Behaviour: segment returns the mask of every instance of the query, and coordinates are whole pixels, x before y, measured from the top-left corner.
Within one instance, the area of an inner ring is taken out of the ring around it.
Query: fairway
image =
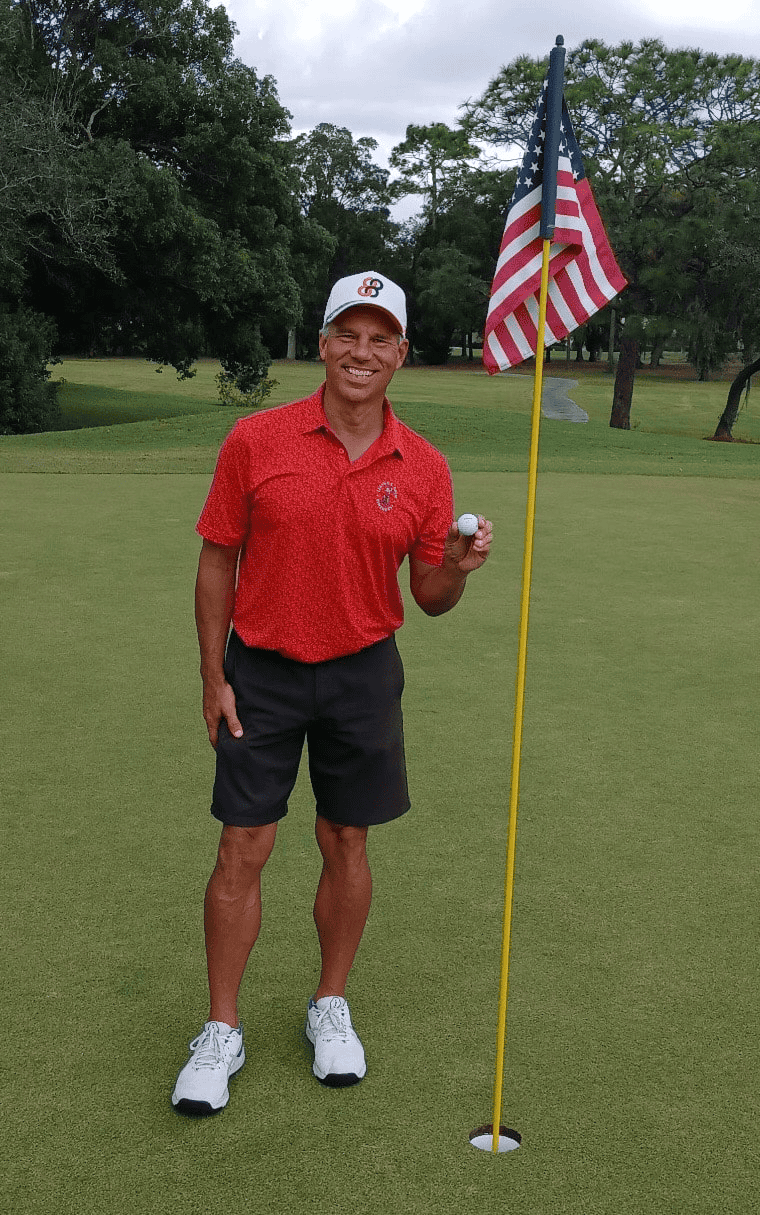
[[[170,369],[158,375],[154,365],[138,359],[66,360],[53,374],[66,380],[61,392],[63,430],[35,435],[0,436],[0,472],[63,473],[212,473],[219,446],[241,411],[216,405],[215,376],[219,365],[207,360],[198,365],[196,377],[180,383]],[[607,373],[586,370],[570,394],[590,418],[584,426],[545,420],[542,429],[540,469],[545,472],[756,478],[760,464],[760,418],[752,397],[736,423],[734,444],[707,442],[725,405],[727,383],[719,381],[700,383],[639,372],[629,432],[609,428],[613,380]],[[402,368],[394,378],[391,397],[399,417],[445,452],[454,471],[526,472],[533,379],[524,373],[490,377],[481,370],[417,368]],[[278,382],[267,404],[272,406],[310,394],[323,380],[321,363],[274,363],[271,374]],[[573,364],[553,363],[546,368],[547,377],[573,378]]]
[[[349,991],[371,1070],[355,1090],[326,1090],[313,1080],[302,1021],[319,959],[310,909],[319,869],[310,789],[303,769],[264,881],[264,927],[241,991],[248,1057],[224,1114],[204,1122],[177,1118],[168,1102],[174,1079],[206,1010],[201,904],[219,833],[208,809],[213,760],[201,714],[191,593],[200,541],[193,531],[210,476],[5,473],[1,478],[7,979],[14,1075],[3,1087],[6,1207],[17,1212],[138,1215],[364,1211],[486,1215],[502,1209],[540,1215],[748,1214],[757,1184],[758,1062],[757,911],[758,783],[753,731],[758,712],[757,626],[760,487],[756,479],[544,471],[540,477],[518,845],[504,1114],[524,1137],[520,1151],[495,1159],[468,1146],[469,1130],[490,1119],[525,478],[520,472],[455,469],[456,509],[486,512],[496,525],[495,551],[455,612],[431,621],[410,600],[398,643],[406,665],[405,717],[412,811],[370,838],[376,897]],[[565,425],[579,467],[587,427]]]

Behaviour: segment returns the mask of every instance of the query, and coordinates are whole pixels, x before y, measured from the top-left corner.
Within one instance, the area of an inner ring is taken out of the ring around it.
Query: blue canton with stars
[[[510,204],[510,209],[541,184],[543,177],[544,147],[546,124],[546,106],[548,85],[545,80],[537,105],[536,114],[530,134],[526,153],[516,182],[514,191]],[[585,178],[585,170],[568,111],[563,97],[559,154],[569,158],[575,182]]]

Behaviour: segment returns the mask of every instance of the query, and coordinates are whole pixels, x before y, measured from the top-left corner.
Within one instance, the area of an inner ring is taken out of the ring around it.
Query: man
[[[306,1035],[314,1047],[313,1074],[327,1086],[353,1085],[366,1075],[365,1056],[345,999],[346,983],[369,912],[372,882],[365,848],[369,826],[393,820],[409,810],[401,713],[403,669],[393,636],[404,620],[397,570],[408,554],[412,595],[426,614],[437,616],[456,606],[469,575],[488,559],[493,527],[483,517],[470,540],[460,536],[453,519],[451,479],[444,456],[397,420],[384,393],[407,354],[405,297],[398,285],[370,271],[342,279],[332,289],[318,343],[327,378],[310,398],[241,419],[224,442],[198,529],[203,538],[196,588],[196,613],[203,685],[203,714],[217,759],[212,812],[223,824],[217,861],[205,895],[205,929],[210,997],[209,1017],[177,1079],[171,1102],[182,1111],[211,1114],[228,1103],[228,1080],[246,1060],[237,1005],[238,989],[261,923],[260,879],[296,778],[305,738],[316,805],[316,837],[324,862],[313,909],[322,959],[320,982],[307,1008]]]

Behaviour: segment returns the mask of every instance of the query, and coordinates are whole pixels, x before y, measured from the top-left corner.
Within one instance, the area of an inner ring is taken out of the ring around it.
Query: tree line
[[[57,353],[141,355],[188,377],[199,356],[219,357],[226,382],[249,394],[264,384],[272,357],[315,357],[324,301],[335,278],[362,268],[382,269],[407,289],[411,347],[425,362],[444,363],[454,342],[470,353],[483,326],[490,284],[517,168],[505,167],[504,154],[524,148],[548,60],[521,56],[503,68],[479,98],[464,102],[458,124],[410,125],[385,169],[375,162],[376,142],[327,123],[295,138],[274,81],[234,57],[235,28],[223,8],[196,0],[0,0],[0,434],[49,429],[56,425],[55,391],[47,369]],[[654,39],[612,47],[589,39],[567,55],[565,94],[590,180],[619,262],[630,284],[614,304],[573,335],[577,352],[597,359],[611,339],[620,350],[619,381],[646,350],[655,366],[666,347],[685,348],[702,379],[738,348],[748,369],[760,355],[760,305],[757,301],[760,111],[760,65],[749,58],[670,50]],[[404,224],[392,219],[393,203],[416,195],[419,213]],[[624,382],[621,412],[614,424],[627,425]]]

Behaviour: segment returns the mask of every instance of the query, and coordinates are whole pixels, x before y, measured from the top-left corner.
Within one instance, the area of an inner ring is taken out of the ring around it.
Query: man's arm
[[[443,565],[439,567],[430,565],[410,556],[410,588],[416,602],[429,616],[439,616],[451,610],[459,601],[463,593],[468,575],[481,567],[488,557],[492,540],[492,523],[478,515],[479,527],[473,537],[469,538],[460,536],[457,526],[453,525],[446,538]]]
[[[203,683],[203,713],[212,747],[217,748],[219,722],[224,716],[232,734],[237,737],[242,736],[242,727],[237,717],[234,693],[224,675],[224,656],[234,604],[239,547],[220,546],[204,539],[199,561],[195,593],[195,613],[200,652],[200,670]]]

